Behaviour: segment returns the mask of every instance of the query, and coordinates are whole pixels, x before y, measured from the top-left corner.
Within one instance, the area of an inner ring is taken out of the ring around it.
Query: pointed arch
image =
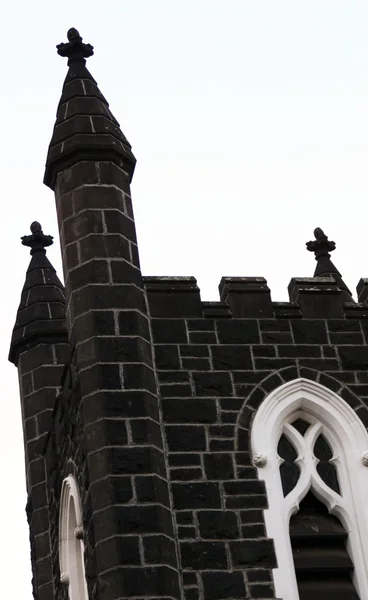
[[[59,555],[60,577],[61,582],[68,586],[69,600],[88,600],[88,594],[85,576],[84,561],[84,549],[83,536],[82,513],[79,493],[76,481],[73,475],[69,475],[63,480],[60,501],[59,524]]]
[[[274,539],[278,567],[274,571],[276,595],[284,600],[295,600],[299,598],[289,533],[290,517],[298,511],[299,505],[310,489],[328,508],[329,512],[340,519],[349,535],[348,550],[355,567],[353,582],[361,598],[368,598],[368,468],[368,434],[362,422],[352,408],[337,394],[314,381],[299,377],[282,385],[267,396],[255,414],[251,430],[251,444],[254,463],[257,468],[259,478],[265,482],[269,507],[265,512],[265,522],[268,536]],[[327,485],[317,470],[318,461],[313,450],[319,435],[331,446],[333,456],[331,461],[338,472],[341,494]],[[286,493],[283,489],[280,473],[280,465],[283,461],[278,452],[278,446],[281,438],[286,438],[292,445],[298,457],[294,460],[300,471],[296,481]],[[304,436],[292,424],[298,419],[304,420],[309,428]]]

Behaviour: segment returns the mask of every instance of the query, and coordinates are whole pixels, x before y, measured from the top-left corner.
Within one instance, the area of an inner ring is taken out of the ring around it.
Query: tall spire
[[[46,256],[46,248],[53,243],[53,237],[43,233],[41,226],[38,222],[32,222],[31,227],[31,235],[22,236],[22,244],[30,248],[31,260],[28,268],[15,323],[12,336],[9,355],[9,360],[17,365],[20,352],[42,342],[67,341],[67,333],[65,319],[65,303],[64,288],[57,276],[55,270]]]
[[[55,125],[47,156],[44,182],[49,188],[54,189],[58,172],[81,161],[92,161],[107,160],[116,164],[126,172],[131,180],[133,175],[136,160],[132,153],[130,144],[122,132],[117,121],[110,111],[108,103],[99,90],[96,82],[86,67],[86,59],[93,55],[93,46],[84,43],[77,29],[72,28],[67,32],[68,42],[57,45],[57,51],[60,56],[68,58],[69,69],[64,84],[61,98],[59,103]]]
[[[314,273],[314,277],[321,277],[331,275],[336,281],[340,289],[345,291],[350,296],[350,300],[352,300],[352,294],[344,282],[340,273],[330,259],[330,252],[334,251],[336,247],[335,241],[330,241],[321,228],[316,228],[314,231],[315,240],[306,242],[307,250],[315,253],[315,258],[317,262],[316,268]]]

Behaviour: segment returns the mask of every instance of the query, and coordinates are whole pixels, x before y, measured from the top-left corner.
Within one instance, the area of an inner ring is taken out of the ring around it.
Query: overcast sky
[[[131,144],[138,161],[132,188],[142,270],[145,275],[196,275],[204,300],[218,300],[217,286],[222,276],[265,276],[275,300],[288,300],[287,286],[292,276],[312,276],[315,266],[314,257],[304,249],[316,226],[321,227],[338,244],[332,258],[352,291],[361,277],[368,276],[367,238],[368,158],[368,6],[367,0],[108,0],[32,0],[6,3],[0,23],[1,120],[0,175],[2,193],[1,276],[1,371],[4,387],[0,442],[2,482],[0,500],[1,596],[31,600],[28,531],[26,523],[23,447],[16,368],[7,363],[9,342],[29,258],[28,249],[21,246],[19,237],[28,233],[31,221],[40,220],[46,234],[58,235],[53,193],[42,184],[44,164],[66,69],[66,60],[56,56],[55,44],[66,41],[66,31],[72,26],[78,28],[85,42],[95,46],[95,55],[87,64]],[[47,253],[61,276],[58,242]]]

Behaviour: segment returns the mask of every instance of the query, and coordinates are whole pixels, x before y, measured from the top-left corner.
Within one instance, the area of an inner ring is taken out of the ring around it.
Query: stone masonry
[[[59,600],[67,598],[67,590],[60,582],[58,559],[58,522],[61,481],[72,472],[80,485],[84,517],[86,574],[90,600],[120,600],[124,598],[171,598],[177,600],[275,599],[272,575],[276,562],[272,540],[267,538],[262,511],[268,506],[265,490],[252,463],[249,432],[254,415],[265,397],[283,383],[299,377],[315,380],[342,396],[368,427],[368,280],[360,280],[356,303],[329,257],[334,245],[319,229],[309,249],[316,253],[318,277],[292,279],[289,288],[290,302],[273,302],[265,278],[225,277],[220,282],[220,301],[202,303],[195,277],[141,277],[130,190],[135,161],[128,143],[84,62],[93,52],[74,29],[69,31],[67,44],[60,44],[58,53],[68,58],[69,69],[63,89],[46,166],[45,183],[55,192],[65,283],[65,290],[44,254],[46,244],[41,228],[34,228],[29,244],[34,251],[17,317],[9,358],[18,367],[23,420],[34,591],[36,600]]]

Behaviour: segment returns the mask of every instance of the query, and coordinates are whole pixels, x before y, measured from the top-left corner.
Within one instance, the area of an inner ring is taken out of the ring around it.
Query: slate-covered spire
[[[330,252],[334,251],[336,247],[335,242],[329,240],[321,228],[316,228],[314,231],[315,240],[306,243],[307,249],[315,253],[315,258],[317,262],[316,268],[314,273],[314,277],[332,276],[336,281],[340,289],[346,291],[352,301],[352,294],[344,282],[340,273],[330,259]]]
[[[32,222],[31,227],[31,235],[21,237],[22,244],[31,248],[30,253],[32,257],[26,274],[26,278],[21,297],[11,341],[9,356],[10,361],[17,365],[20,352],[40,343],[67,342],[67,332],[65,318],[65,302],[64,287],[58,278],[55,270],[46,256],[46,248],[53,243],[53,237],[43,233],[41,226],[38,222]]]
[[[116,164],[126,172],[131,181],[136,161],[132,153],[130,144],[122,133],[119,124],[110,111],[108,103],[99,90],[96,82],[86,67],[86,58],[93,56],[93,46],[83,43],[82,38],[77,30],[73,28],[67,32],[68,42],[57,45],[57,51],[60,56],[68,58],[69,69],[64,84],[57,112],[56,121],[47,157],[44,182],[49,188],[54,189],[58,172],[81,161],[110,161]]]

